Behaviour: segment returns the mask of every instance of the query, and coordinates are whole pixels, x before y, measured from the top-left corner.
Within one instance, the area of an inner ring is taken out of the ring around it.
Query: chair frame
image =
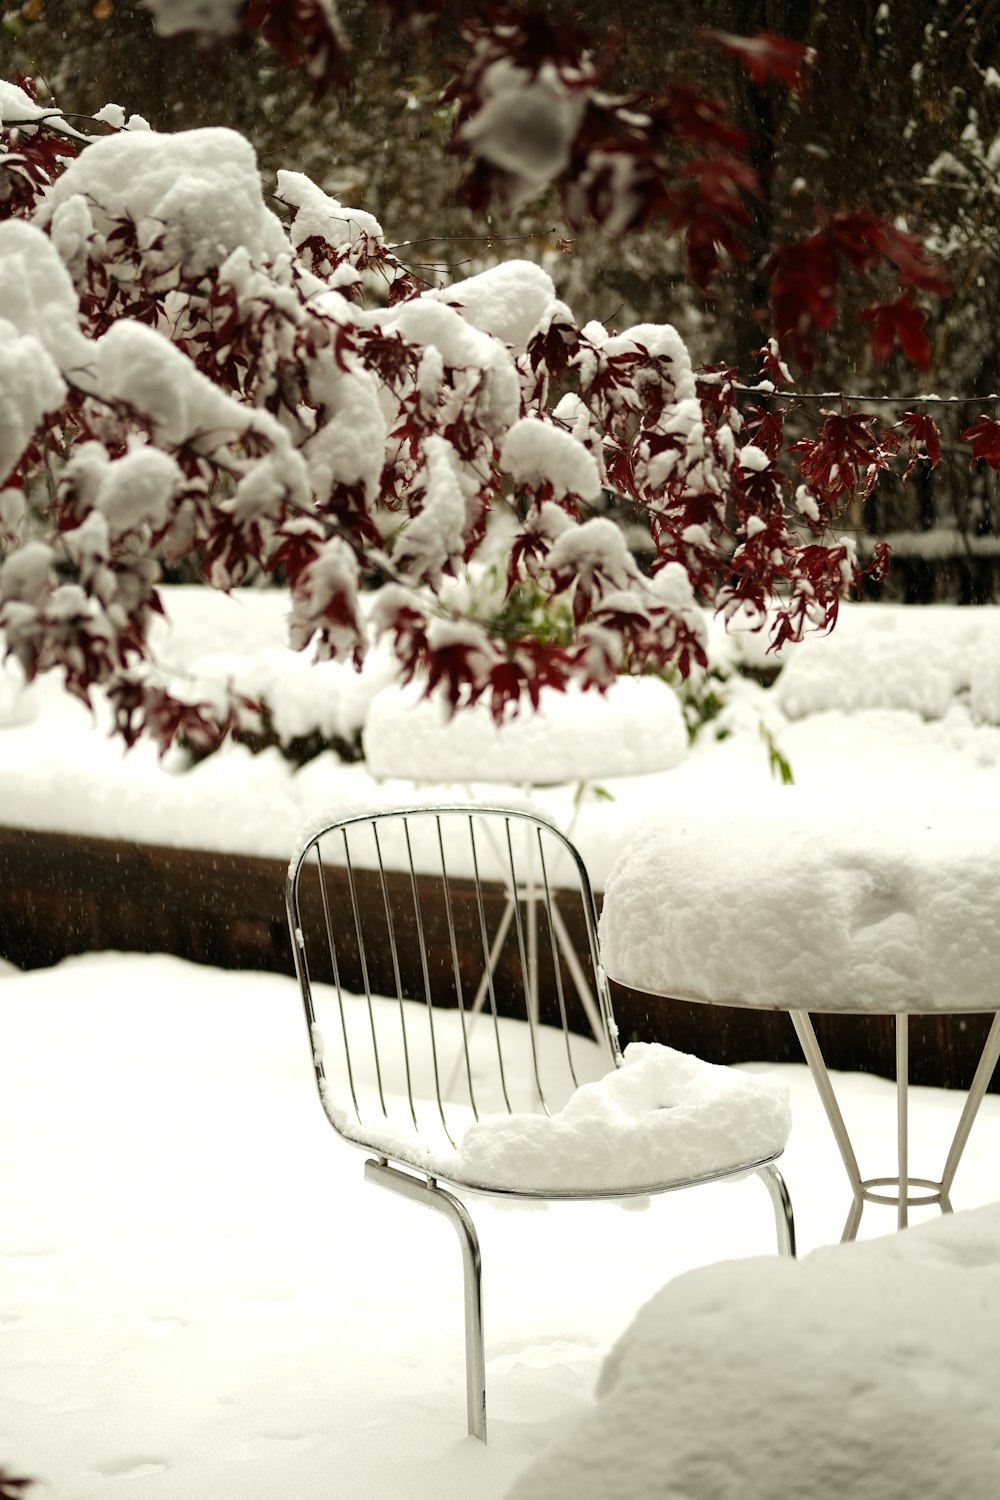
[[[587,870],[577,848],[559,828],[534,812],[497,805],[451,803],[364,810],[332,818],[311,832],[289,867],[285,893],[287,918],[312,1055],[315,1080],[327,1118],[342,1139],[376,1155],[364,1162],[366,1180],[439,1212],[451,1222],[459,1238],[463,1264],[468,1432],[486,1442],[486,1410],[481,1255],[477,1232],[467,1207],[442,1181],[463,1192],[487,1196],[581,1201],[653,1195],[754,1173],[766,1185],[773,1210],[779,1254],[795,1256],[794,1218],[789,1193],[775,1162],[780,1152],[690,1180],[587,1191],[485,1187],[455,1175],[433,1175],[404,1150],[387,1150],[364,1136],[350,1059],[332,913],[320,843],[341,834],[349,892],[349,918],[358,940],[365,994],[371,1018],[372,1002],[355,870],[350,857],[349,832],[367,825],[373,829],[378,879],[386,914],[392,964],[402,1018],[403,988],[378,828],[387,822],[401,822],[407,847],[425,1001],[430,1022],[435,1092],[444,1133],[452,1140],[445,1114],[434,1025],[435,1004],[428,963],[418,883],[410,840],[410,820],[434,819],[442,864],[435,877],[443,882],[468,1086],[474,1114],[478,1120],[466,1024],[489,1005],[495,1027],[498,1013],[493,976],[499,950],[512,924],[515,928],[539,1102],[549,1114],[537,1061],[536,1032],[539,1022],[537,935],[540,910],[545,914],[552,946],[566,963],[591,1028],[599,1014],[610,1065],[623,1065],[608,982],[600,961],[596,905]],[[340,1011],[349,1086],[358,1127],[354,1133],[330,1113],[323,1053],[315,1044],[317,1020],[300,905],[300,881],[309,862],[317,869],[326,938]],[[474,888],[483,955],[483,974],[470,1007],[463,1002],[442,820],[466,820],[471,840]],[[567,853],[577,878],[597,999],[584,995],[585,980],[557,906],[558,892],[550,888],[544,860],[543,837]],[[505,906],[499,930],[488,936],[474,827],[503,822],[510,874],[504,873]],[[541,860],[541,882],[517,877],[511,834],[512,823],[534,832]],[[559,957],[554,969],[569,1068],[575,1083]],[[419,1134],[403,1020],[403,1038],[410,1111]],[[510,1113],[502,1052],[498,1039],[499,1074],[505,1102]],[[379,1070],[374,1019],[371,1037]]]

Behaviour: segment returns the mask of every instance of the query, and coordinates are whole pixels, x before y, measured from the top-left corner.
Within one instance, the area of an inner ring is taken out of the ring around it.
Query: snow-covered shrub
[[[38,101],[25,81],[0,84],[0,613],[7,649],[29,677],[58,668],[72,694],[104,689],[126,744],[147,732],[165,747],[179,734],[200,747],[256,709],[247,692],[208,702],[175,690],[147,649],[163,566],[194,558],[214,586],[228,590],[261,573],[288,583],[290,647],[359,668],[376,640],[452,709],[483,701],[498,722],[547,688],[608,687],[620,673],[687,673],[706,662],[703,604],[763,620],[771,602],[776,643],[831,624],[860,571],[854,547],[834,523],[889,462],[893,445],[861,414],[827,412],[815,437],[786,450],[778,411],[746,405],[731,369],[696,374],[680,336],[666,323],[615,331],[573,316],[540,266],[511,259],[453,285],[429,284],[397,256],[373,215],[343,206],[295,170],[278,171],[276,200],[265,200],[252,148],[238,133],[217,127],[162,134],[110,105],[84,131]],[[684,239],[691,274],[703,284],[736,254],[755,180],[744,139],[728,127],[722,107],[675,86],[648,116],[602,94],[597,73],[561,32],[512,5],[486,5],[468,22],[469,64],[451,88],[458,148],[471,162],[466,195],[516,197],[555,181],[571,220],[590,215],[617,233],[660,213]],[[830,320],[839,273],[884,271],[911,295],[945,290],[917,240],[868,213],[833,218],[804,243],[776,247],[765,272],[778,333],[803,357]],[[162,27],[223,33],[250,23],[325,82],[337,81],[346,53],[331,6],[304,0],[294,7],[152,6]],[[474,560],[498,515],[509,525],[502,594],[493,613],[470,610],[446,586]],[[796,44],[711,34],[710,42],[746,63],[757,81],[773,76],[801,89],[807,51]],[[764,397],[789,375],[774,339],[761,349]],[[874,336],[891,345],[894,313],[876,306]],[[932,440],[916,417],[894,444]],[[629,534],[604,505],[611,494],[626,506]],[[432,21],[441,6],[409,6]]]

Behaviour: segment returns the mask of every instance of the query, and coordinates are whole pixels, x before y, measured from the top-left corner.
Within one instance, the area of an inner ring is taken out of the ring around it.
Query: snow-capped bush
[[[163,567],[190,558],[219,589],[263,573],[288,584],[292,648],[360,667],[376,638],[388,643],[405,679],[417,678],[454,708],[483,701],[497,720],[571,682],[604,690],[622,673],[687,672],[706,661],[703,604],[763,619],[770,602],[776,643],[831,624],[860,571],[852,543],[833,528],[840,510],[869,489],[894,450],[866,416],[827,412],[815,436],[786,450],[778,412],[741,408],[732,370],[696,375],[680,335],[665,323],[616,331],[574,317],[541,267],[515,258],[450,286],[430,285],[397,257],[373,215],[345,207],[294,170],[279,171],[275,207],[266,202],[251,145],[222,127],[163,134],[107,105],[87,131],[39,103],[25,80],[0,86],[0,630],[27,678],[58,668],[76,696],[104,689],[126,744],[148,732],[165,748],[179,732],[202,745],[255,710],[246,696],[205,703],[176,693],[147,650]],[[472,52],[452,87],[456,146],[470,161],[467,198],[494,191],[511,200],[555,182],[571,220],[590,215],[617,232],[662,213],[685,242],[691,275],[703,284],[737,248],[754,170],[715,100],[699,112],[679,85],[646,116],[602,94],[594,66],[557,31],[512,5],[486,5],[463,25]],[[775,247],[766,274],[778,333],[805,358],[816,330],[829,325],[839,271],[889,269],[906,291],[906,347],[921,361],[912,292],[940,293],[946,284],[916,239],[869,214],[836,216],[800,245]],[[224,35],[249,24],[324,83],[337,82],[347,55],[334,8],[324,0],[302,0],[294,7],[152,4],[160,28]],[[462,611],[446,587],[475,558],[500,515],[510,523],[504,594],[494,615]],[[772,75],[800,89],[809,54],[797,44],[708,33],[708,42],[746,63],[757,81]],[[762,350],[765,395],[789,374],[773,339]],[[874,339],[892,342],[902,311],[874,307]],[[933,446],[925,420],[915,418],[894,444]],[[627,506],[629,535],[606,509],[609,496]],[[387,6],[435,20],[440,5]],[[525,587],[556,609],[520,607]],[[564,598],[566,632],[545,626]],[[362,590],[378,588],[375,609],[361,609]],[[976,439],[991,463],[992,427]],[[534,147],[523,147],[528,106]]]

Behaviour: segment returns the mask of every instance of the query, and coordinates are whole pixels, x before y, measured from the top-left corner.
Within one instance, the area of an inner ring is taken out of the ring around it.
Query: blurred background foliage
[[[545,13],[577,21],[596,41],[616,30],[619,43],[606,85],[620,94],[655,93],[670,79],[682,79],[723,101],[734,122],[750,133],[762,192],[751,202],[750,254],[703,296],[687,280],[676,243],[662,223],[619,241],[565,226],[554,194],[509,213],[473,214],[456,197],[463,164],[449,149],[451,120],[438,95],[463,51],[459,37],[395,33],[372,0],[338,0],[341,17],[354,45],[354,95],[347,102],[314,96],[305,73],[286,66],[260,42],[227,43],[207,51],[190,38],[160,41],[147,14],[132,0],[28,0],[5,10],[0,31],[0,72],[32,74],[66,111],[89,113],[111,100],[163,130],[224,123],[252,139],[266,173],[285,166],[303,171],[346,204],[376,213],[402,260],[430,282],[461,276],[505,256],[523,255],[544,265],[581,321],[594,317],[617,329],[638,321],[672,321],[700,362],[736,365],[748,376],[767,332],[760,277],[771,244],[808,235],[824,213],[869,209],[923,235],[945,262],[955,288],[952,298],[929,307],[933,361],[923,377],[895,355],[878,367],[859,310],[881,294],[871,282],[850,288],[841,317],[809,376],[795,375],[811,390],[901,394],[917,391],[987,397],[1000,386],[1000,0],[644,0],[535,0]],[[879,534],[957,526],[963,535],[997,536],[994,476],[968,477],[968,454],[955,441],[974,410],[934,411],[944,431],[944,459],[933,493],[913,482],[875,499],[865,520]],[[815,47],[817,58],[804,100],[775,83],[758,89],[734,61],[698,39],[702,25],[748,35],[765,29]],[[973,594],[993,593],[994,559]]]
[[[555,198],[542,199],[512,214],[473,215],[455,199],[462,163],[449,153],[450,117],[437,95],[462,47],[458,38],[394,35],[379,8],[368,0],[339,0],[342,19],[354,43],[354,98],[347,104],[314,97],[304,74],[282,64],[263,44],[223,45],[209,52],[189,38],[160,41],[146,12],[128,0],[28,0],[5,11],[0,41],[7,76],[15,69],[43,79],[63,109],[88,113],[111,99],[163,130],[195,124],[229,124],[253,140],[265,169],[295,166],[346,203],[376,213],[394,243],[409,242],[403,257],[431,280],[513,252],[542,260],[577,313],[620,327],[637,320],[673,320],[690,342],[697,360],[745,363],[762,341],[758,276],[769,243],[807,234],[818,212],[870,208],[928,232],[949,266],[957,293],[935,321],[933,381],[942,388],[980,395],[1000,386],[1000,48],[1000,0],[688,0],[537,0],[546,13],[574,17],[596,39],[616,27],[620,41],[607,86],[623,93],[656,92],[668,78],[683,78],[723,100],[735,121],[751,133],[763,193],[753,202],[752,257],[724,278],[709,299],[691,290],[665,228],[657,225],[620,243],[565,228]],[[818,58],[805,101],[776,84],[758,90],[734,62],[697,40],[702,24],[744,34],[768,29],[814,46]],[[903,370],[870,368],[867,330],[850,316],[820,358],[812,383],[819,388],[899,389]]]

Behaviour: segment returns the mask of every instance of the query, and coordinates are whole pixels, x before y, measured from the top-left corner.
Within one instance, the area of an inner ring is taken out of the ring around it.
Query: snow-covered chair
[[[566,836],[533,812],[471,804],[367,810],[339,815],[307,831],[289,868],[285,901],[320,1096],[330,1124],[348,1141],[373,1154],[365,1164],[365,1178],[445,1214],[459,1234],[464,1262],[468,1432],[486,1440],[485,1380],[479,1243],[468,1209],[442,1182],[466,1192],[535,1199],[605,1199],[643,1196],[756,1171],[770,1191],[780,1252],[794,1254],[793,1218],[787,1191],[775,1164],[789,1129],[787,1094],[779,1084],[654,1045],[632,1045],[622,1054],[598,947],[594,897],[581,856]],[[573,1030],[585,1020],[554,917],[558,890],[560,921],[569,926],[604,1020],[601,1043]]]

